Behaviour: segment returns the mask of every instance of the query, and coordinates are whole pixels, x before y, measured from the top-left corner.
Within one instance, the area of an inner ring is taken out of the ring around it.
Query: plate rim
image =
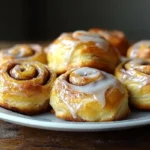
[[[125,120],[106,122],[77,122],[61,121],[63,122],[46,121],[38,120],[38,114],[36,118],[29,116],[24,115],[4,109],[4,108],[0,108],[0,118],[2,120],[11,123],[24,126],[29,127],[35,128],[48,130],[63,131],[78,131],[82,132],[89,131],[103,131],[116,130],[132,128],[140,126],[142,126],[150,124],[150,118],[146,119],[139,119]],[[13,115],[10,114],[12,113],[19,114],[19,116]],[[2,112],[1,110],[3,109],[7,112]]]

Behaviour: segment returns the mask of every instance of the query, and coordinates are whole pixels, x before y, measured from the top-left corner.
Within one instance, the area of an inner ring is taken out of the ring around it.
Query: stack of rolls
[[[0,52],[0,106],[1,106],[10,110],[15,111],[28,115],[32,115],[39,114],[43,112],[49,111],[50,108],[49,103],[49,94],[53,84],[56,78],[56,73],[49,69],[47,65],[46,64],[47,62],[46,55],[42,46],[38,44],[17,44],[9,48],[3,49]]]
[[[60,118],[65,120],[78,121],[87,121],[94,122],[119,120],[125,118],[129,114],[130,110],[128,104],[128,93],[124,85],[113,75],[116,67],[120,62],[121,54],[120,56],[119,50],[115,47],[107,40],[99,34],[86,31],[81,30],[67,33],[63,33],[45,48],[47,55],[48,64],[49,68],[57,73],[58,77],[54,83],[51,93],[50,98],[50,103],[56,116]]]
[[[87,31],[81,30],[70,32],[62,33],[50,43],[44,47],[39,44],[18,44],[6,49],[1,49],[0,54],[0,106],[10,110],[29,115],[39,114],[50,110],[55,116],[64,120],[86,122],[91,122],[112,121],[126,118],[132,111],[129,104],[130,104],[139,109],[150,109],[149,90],[149,77],[150,71],[149,66],[150,62],[149,57],[149,41],[144,41],[130,45],[126,36],[122,31],[116,30],[108,30],[97,28],[92,28]],[[121,58],[125,58],[123,62]]]

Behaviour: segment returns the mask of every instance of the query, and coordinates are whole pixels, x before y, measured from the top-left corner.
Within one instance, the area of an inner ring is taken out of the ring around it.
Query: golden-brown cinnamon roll
[[[38,44],[18,44],[6,49],[1,50],[0,53],[0,64],[2,64],[8,61],[14,60],[18,59],[16,60],[23,60],[38,61],[45,64],[47,63],[46,55],[42,47]]]
[[[131,104],[137,108],[142,109],[149,109],[150,111],[150,60],[134,59],[133,59],[120,64],[116,69],[115,74],[118,79],[126,86],[129,92],[129,99]]]
[[[92,68],[86,67],[80,67],[82,68],[78,68],[67,71],[66,73],[59,76],[56,80],[53,86],[50,97],[50,103],[57,117],[67,120],[78,121],[87,121],[91,122],[106,121],[110,121],[114,120],[123,119],[129,113],[128,100],[128,96],[126,88],[122,85],[120,81],[112,75],[100,70]]]
[[[130,46],[127,52],[127,57],[132,59],[136,58],[145,59],[150,59],[150,40],[144,40],[134,43],[131,47]]]
[[[21,61],[17,60],[19,61],[13,61],[7,62],[1,65],[0,70],[0,106],[4,107],[8,109],[22,113],[31,115],[40,113],[48,110],[49,106],[49,94],[53,83],[56,77],[55,73],[49,70],[47,66],[39,62],[33,61]]]
[[[91,33],[84,31],[76,31],[72,33],[64,33],[62,34],[53,42],[46,48],[47,54],[48,64],[51,69],[55,71],[59,74],[61,74],[72,68],[81,67],[91,67],[107,71],[112,73],[114,70],[119,61],[119,55],[117,50],[107,41],[103,38],[97,34]]]
[[[129,43],[125,35],[122,31],[116,30],[107,30],[99,28],[93,28],[89,29],[89,32],[96,33],[102,36],[107,40],[115,47],[117,48],[122,56],[126,56],[126,53],[129,46]]]

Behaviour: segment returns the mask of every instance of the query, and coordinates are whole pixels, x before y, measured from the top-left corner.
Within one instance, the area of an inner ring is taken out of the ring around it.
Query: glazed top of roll
[[[89,32],[95,33],[99,33],[101,35],[106,39],[117,38],[125,38],[125,34],[122,32],[118,30],[109,30],[97,28],[91,28],[93,29],[89,29]],[[119,42],[117,40],[114,42]]]
[[[118,30],[109,30],[98,28],[91,28],[90,30],[89,28],[89,32],[94,33],[96,33],[100,35],[110,42],[111,44],[117,48],[118,48],[119,51],[121,55],[125,56],[126,54],[127,49],[129,46],[129,42],[127,40],[126,36],[122,31]]]
[[[143,40],[138,42],[137,42],[130,47],[127,52],[127,57],[132,59],[135,58],[144,58],[149,59],[150,57],[150,40]]]
[[[57,93],[59,93],[60,98],[67,106],[71,112],[75,119],[75,117],[76,111],[83,105],[80,101],[86,97],[86,101],[88,102],[92,100],[97,101],[99,101],[103,109],[106,105],[110,107],[111,107],[115,105],[121,101],[121,97],[119,98],[120,95],[125,93],[126,91],[123,85],[112,75],[100,70],[92,68],[86,67],[81,67],[83,68],[79,68],[73,69],[61,75],[57,78],[55,83],[53,87],[54,87]],[[110,102],[110,104],[106,99],[106,97],[109,97],[116,88],[120,92],[115,92],[118,94],[114,97],[118,97],[117,102],[115,100]],[[74,100],[74,99],[78,99],[80,100],[76,104]]]
[[[59,73],[63,73],[67,71],[66,69],[70,69],[74,67],[90,67],[102,69],[102,70],[105,69],[109,72],[113,72],[113,71],[115,67],[118,63],[120,58],[118,51],[106,40],[104,38],[97,34],[84,31],[76,31],[72,33],[64,33],[62,34],[53,42],[46,48],[47,54],[48,52],[49,67],[55,70]]]
[[[52,84],[52,80],[54,80],[56,75],[55,72],[51,71],[48,67],[48,66],[36,61],[28,61],[20,60],[16,60],[14,61],[10,61],[5,63],[0,66],[0,92],[10,93],[10,94],[14,93],[17,95],[24,95],[24,97],[29,96],[27,97],[31,97],[31,95],[36,96],[37,92],[41,92],[43,90],[47,91],[51,85]],[[44,93],[46,92],[43,92],[43,96],[44,98]]]
[[[96,34],[87,32],[86,31],[78,30],[80,31],[76,31],[72,33],[63,33],[55,40],[54,44],[59,44],[61,42],[68,47],[72,48],[70,49],[74,49],[74,48],[82,43],[90,43],[95,46],[104,50],[105,51],[107,51],[109,48],[109,44],[105,39],[100,36]],[[57,45],[50,45],[55,47]],[[52,50],[51,48],[50,51]]]
[[[134,60],[129,60],[124,62],[117,67],[115,71],[115,73],[118,78],[119,79],[123,82],[130,81],[133,83],[138,83],[136,87],[139,89],[140,89],[144,86],[150,84],[150,60],[144,59],[132,59]]]
[[[0,52],[0,57],[2,62],[4,63],[11,60],[18,59],[24,60],[26,59],[30,60],[37,61],[44,63],[46,63],[46,54],[44,54],[44,50],[43,50],[42,46],[41,46],[38,44],[17,44],[12,47],[6,49],[2,49]]]

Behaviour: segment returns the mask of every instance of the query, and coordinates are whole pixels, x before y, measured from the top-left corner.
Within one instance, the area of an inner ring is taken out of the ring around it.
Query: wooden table
[[[133,129],[115,131],[95,132],[70,132],[50,131],[30,128],[9,123],[2,121],[0,121],[0,150],[50,150],[48,149],[55,150],[70,150],[74,149],[74,150],[78,149],[85,150],[91,149],[90,150],[100,149],[105,150],[139,150],[145,150],[150,149],[150,126],[140,127]],[[7,47],[13,45],[13,43],[3,42],[1,44],[0,42],[0,47]]]
[[[51,131],[36,129],[26,127],[13,124],[1,121],[0,122],[0,150],[47,150],[51,149],[56,150],[74,150],[78,149],[85,150],[83,149],[88,150],[88,149],[93,150],[97,149],[108,150],[149,150],[150,148],[150,126],[140,127],[134,129],[122,130],[118,131],[92,132],[69,132]]]

